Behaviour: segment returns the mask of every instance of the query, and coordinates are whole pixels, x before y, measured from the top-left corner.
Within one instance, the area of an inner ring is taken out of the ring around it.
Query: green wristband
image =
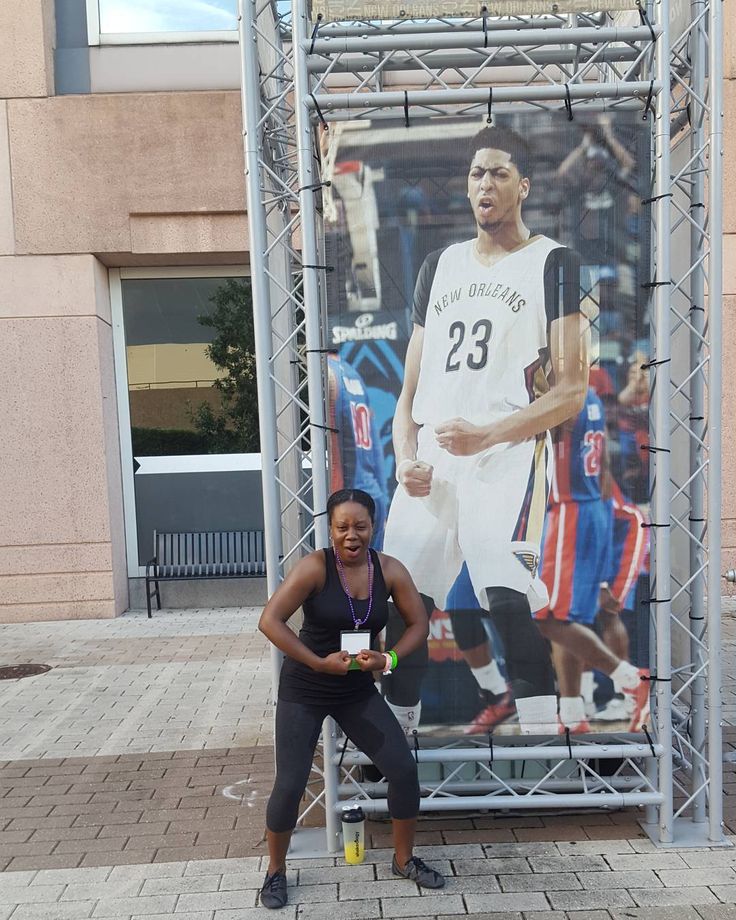
[[[398,657],[395,651],[391,649],[387,651],[387,653],[391,659],[392,663],[392,667],[391,670],[396,670],[398,663]]]

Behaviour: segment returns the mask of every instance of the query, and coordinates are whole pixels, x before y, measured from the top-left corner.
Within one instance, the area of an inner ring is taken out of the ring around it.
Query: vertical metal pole
[[[654,216],[656,247],[656,258],[654,298],[655,340],[654,395],[654,435],[657,452],[653,454],[655,470],[653,513],[655,545],[655,568],[654,591],[657,625],[656,674],[657,730],[663,753],[659,761],[659,790],[664,798],[659,810],[659,837],[661,844],[673,841],[673,778],[671,700],[671,605],[669,601],[671,581],[670,525],[671,476],[670,467],[670,385],[671,327],[670,304],[671,287],[670,244],[670,195],[671,189],[670,144],[670,77],[669,0],[657,0],[658,23],[662,31],[656,44],[656,76],[663,88],[657,99],[654,123],[655,145],[655,199]]]
[[[306,101],[309,91],[309,80],[305,53],[300,40],[307,34],[307,14],[305,0],[292,0],[292,12],[295,106],[302,243],[302,261],[305,266],[319,265],[320,248],[317,233],[316,186],[320,177],[315,175],[314,134]],[[318,513],[325,511],[328,491],[326,458],[325,411],[321,326],[321,301],[318,268],[305,267],[303,271],[307,377],[311,432],[313,506]],[[328,524],[325,514],[320,514],[315,520],[316,547],[326,547],[328,543]]]
[[[256,356],[256,370],[259,404],[259,426],[261,446],[267,588],[269,597],[279,584],[282,540],[278,486],[275,473],[278,456],[277,447],[275,389],[270,369],[273,349],[270,289],[265,270],[267,235],[265,211],[262,205],[261,164],[263,139],[258,125],[261,103],[257,39],[255,28],[256,5],[254,0],[239,0],[239,30],[241,77],[241,104],[242,110],[248,223],[250,239],[250,258]],[[275,699],[282,655],[273,645],[271,649],[273,690]]]
[[[722,793],[723,771],[722,759],[721,644],[721,561],[722,441],[721,424],[722,372],[722,232],[723,130],[722,0],[710,0],[709,44],[710,154],[709,195],[710,251],[708,261],[708,321],[710,352],[708,398],[709,463],[708,472],[708,609],[707,628],[709,660],[708,702],[709,708],[708,745],[710,790],[709,803],[709,839],[714,843],[722,841]]]
[[[325,403],[321,327],[321,304],[318,268],[303,268],[303,287],[307,357],[307,381],[310,413],[313,505],[318,515],[315,519],[315,538],[317,548],[328,546],[328,523],[325,513],[328,492],[327,465]],[[302,42],[310,34],[306,0],[292,0],[292,16],[294,79],[294,98],[302,239],[302,261],[305,266],[319,265],[320,248],[317,233],[317,214],[315,205],[316,185],[320,177],[315,176],[314,134],[306,101],[310,89],[306,57]],[[323,744],[327,848],[331,853],[338,849],[340,828],[336,808],[338,793],[338,772],[334,764],[336,733],[333,721],[329,718],[324,721],[322,736]]]
[[[705,554],[699,545],[705,532],[704,474],[699,470],[703,462],[702,443],[706,427],[704,419],[705,373],[703,369],[697,370],[704,357],[702,337],[704,331],[705,277],[704,269],[700,267],[693,272],[690,281],[690,321],[694,330],[690,335],[690,365],[692,376],[690,388],[690,427],[694,436],[689,438],[690,456],[690,514],[689,571],[691,575],[701,570]],[[705,160],[704,154],[699,153],[704,141],[704,107],[691,98],[690,156],[693,160],[693,171],[690,199],[696,206],[690,211],[693,222],[690,233],[690,260],[693,265],[706,244],[705,221],[705,186],[704,173],[699,167]],[[698,641],[704,636],[705,576],[701,573],[694,576],[690,586],[690,603],[689,624],[692,635],[690,643],[690,659],[696,671],[704,665],[704,653]],[[706,717],[705,706],[706,676],[702,674],[694,678],[691,687],[690,741],[695,752],[705,752]],[[705,85],[705,22],[702,18],[691,34],[690,50],[691,64],[691,84],[700,99]],[[706,775],[705,766],[694,752],[691,785],[693,823],[706,822],[707,791],[704,786]],[[692,21],[697,22],[705,7],[705,0],[691,0]]]

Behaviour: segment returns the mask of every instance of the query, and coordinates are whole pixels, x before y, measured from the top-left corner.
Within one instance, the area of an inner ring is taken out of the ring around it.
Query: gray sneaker
[[[287,901],[287,882],[285,873],[277,871],[270,875],[267,874],[260,892],[260,901],[261,905],[269,909],[277,909],[286,905]]]
[[[425,864],[419,857],[413,856],[409,859],[402,869],[397,862],[395,854],[392,861],[392,873],[397,876],[409,879],[416,882],[421,887],[432,889],[438,889],[445,886],[445,880],[441,873]]]

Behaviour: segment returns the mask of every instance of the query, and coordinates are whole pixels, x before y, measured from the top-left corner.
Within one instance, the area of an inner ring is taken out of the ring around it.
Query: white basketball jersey
[[[485,424],[528,405],[534,399],[534,378],[539,369],[540,352],[548,347],[548,323],[545,309],[544,270],[547,256],[561,245],[545,236],[538,236],[522,248],[507,255],[490,267],[481,264],[474,252],[474,240],[450,245],[439,257],[427,305],[420,371],[412,411],[415,423],[435,425],[460,416],[473,424]]]

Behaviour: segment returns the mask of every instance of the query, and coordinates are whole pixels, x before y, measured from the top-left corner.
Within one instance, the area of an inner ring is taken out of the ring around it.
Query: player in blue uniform
[[[635,704],[630,730],[639,730],[648,718],[648,684],[642,680],[643,672],[611,651],[591,629],[597,617],[601,584],[609,580],[611,568],[612,510],[602,493],[602,478],[605,462],[605,420],[602,402],[591,387],[587,394],[585,404],[578,416],[558,429],[555,440],[555,468],[543,540],[541,576],[550,594],[549,605],[535,613],[541,633],[553,642],[553,654],[560,698],[560,724],[574,732],[589,732],[581,690],[581,675],[586,668],[594,668],[610,676],[616,690],[632,694]]]
[[[346,488],[353,488],[367,492],[375,502],[375,516],[372,546],[379,550],[382,546],[388,501],[382,446],[374,415],[370,408],[365,385],[359,373],[335,351],[328,354],[328,385],[330,441],[330,493]]]

